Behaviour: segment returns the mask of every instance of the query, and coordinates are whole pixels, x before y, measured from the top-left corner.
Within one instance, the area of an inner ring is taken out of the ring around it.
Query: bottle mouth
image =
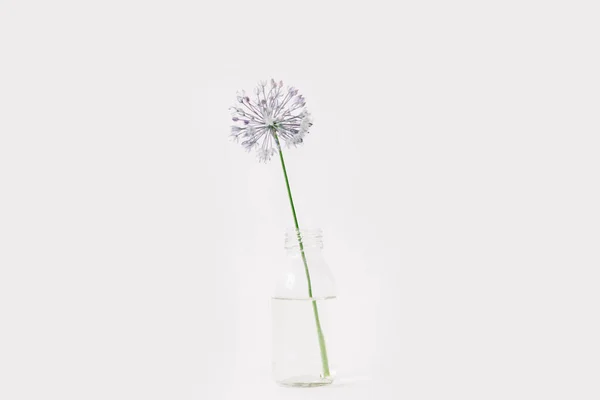
[[[323,243],[322,239],[323,235],[322,229],[318,228],[302,228],[299,230],[292,228],[285,231],[285,248],[288,250],[299,250],[301,246],[304,248],[315,248],[313,247],[321,248],[323,247]]]

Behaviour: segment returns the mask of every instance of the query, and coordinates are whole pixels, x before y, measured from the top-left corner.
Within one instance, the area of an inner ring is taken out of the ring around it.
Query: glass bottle
[[[306,387],[326,385],[333,382],[334,377],[328,345],[332,339],[329,335],[331,306],[336,297],[335,284],[330,270],[326,263],[322,253],[323,246],[321,229],[289,230],[285,236],[285,248],[287,252],[287,261],[278,272],[272,304],[272,316],[273,338],[272,359],[273,375],[276,382],[286,386],[302,386]]]

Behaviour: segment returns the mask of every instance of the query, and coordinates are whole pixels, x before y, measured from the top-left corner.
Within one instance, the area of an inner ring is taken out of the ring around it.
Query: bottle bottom
[[[333,377],[324,378],[320,377],[310,376],[298,376],[276,381],[278,385],[289,387],[314,387],[325,386],[330,384],[334,381]]]
[[[293,387],[313,387],[329,385],[333,382],[335,374],[333,367],[331,354],[327,345],[331,344],[329,328],[329,315],[330,307],[335,301],[335,296],[325,298],[272,298],[273,326],[273,340],[272,363],[273,377],[276,383],[282,386]]]

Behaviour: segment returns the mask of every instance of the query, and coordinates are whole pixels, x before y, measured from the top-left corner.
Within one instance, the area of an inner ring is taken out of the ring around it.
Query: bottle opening
[[[285,248],[288,250],[298,250],[301,248],[322,248],[323,246],[322,235],[323,237],[322,229],[318,228],[301,228],[300,230],[292,229],[288,229],[285,234]]]

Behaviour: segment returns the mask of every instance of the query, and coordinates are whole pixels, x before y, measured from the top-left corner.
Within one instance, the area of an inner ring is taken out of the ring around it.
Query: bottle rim
[[[300,249],[300,241],[304,248],[315,247],[323,248],[323,242],[322,240],[323,236],[323,230],[320,228],[300,228],[298,231],[294,228],[288,228],[285,233],[285,248],[289,250],[296,249]]]

